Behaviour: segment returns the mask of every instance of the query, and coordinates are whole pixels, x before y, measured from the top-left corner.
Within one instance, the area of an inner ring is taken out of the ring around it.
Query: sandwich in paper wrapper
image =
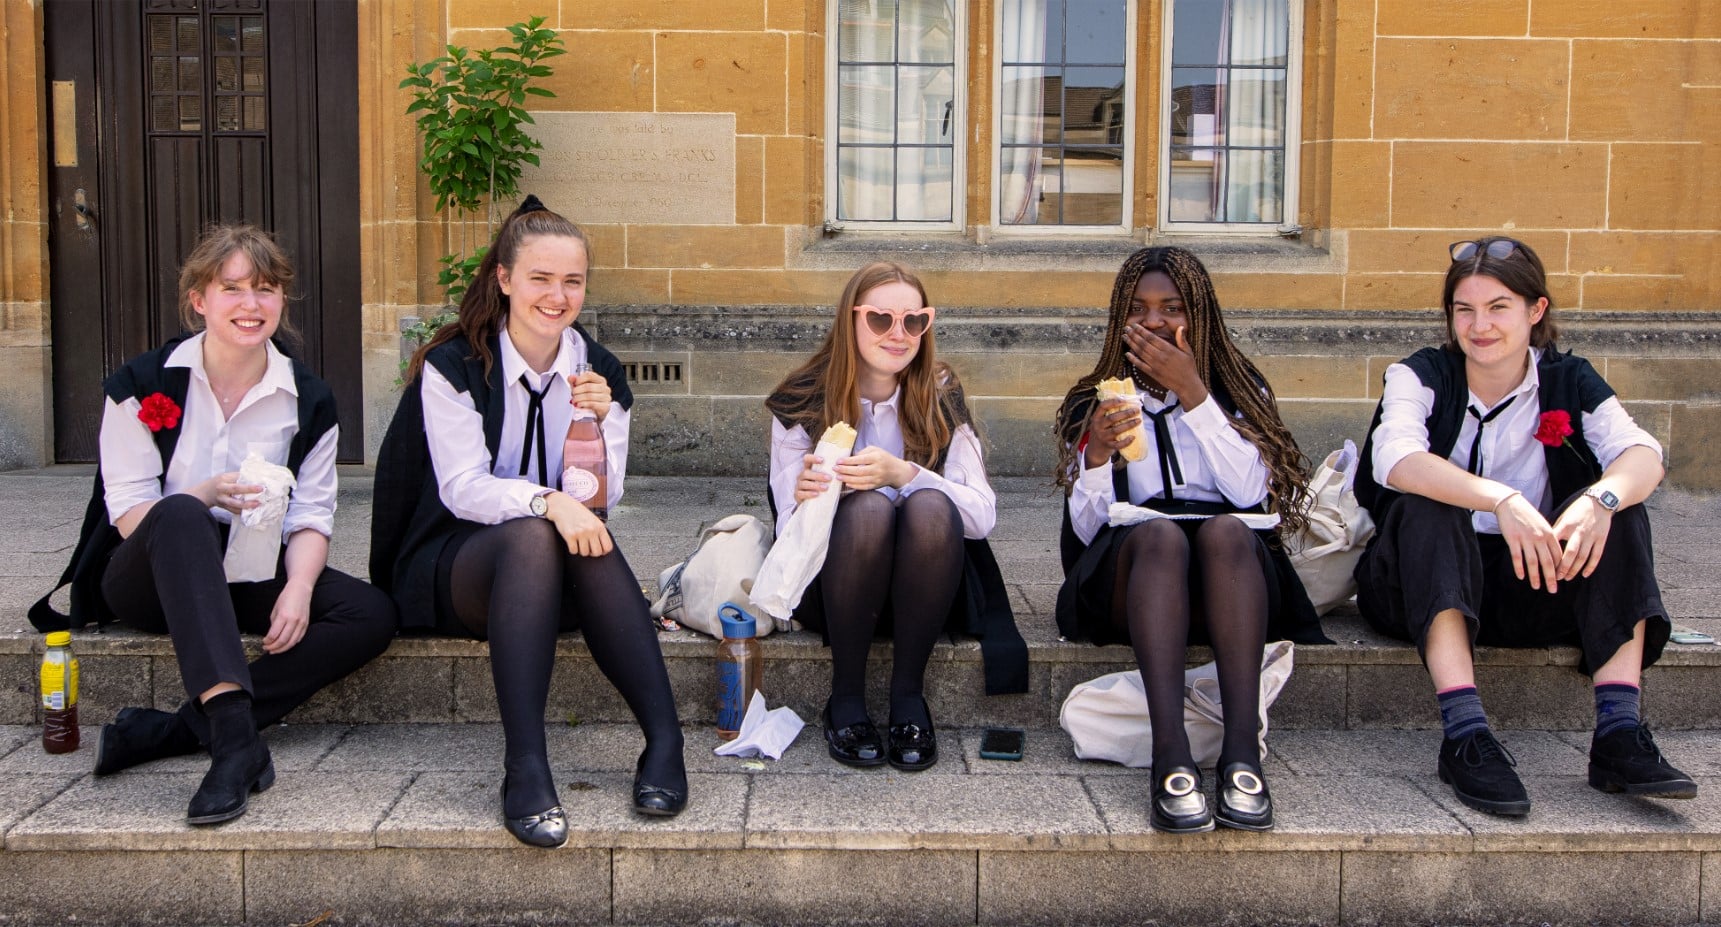
[[[807,587],[822,568],[827,551],[836,505],[843,488],[841,481],[833,478],[820,496],[799,505],[793,513],[787,526],[777,538],[760,569],[749,596],[756,609],[770,614],[778,630],[788,630],[792,614]],[[834,463],[851,454],[857,435],[855,429],[845,422],[839,422],[826,429],[813,453],[819,459],[814,471],[830,474]]]
[[[228,582],[258,582],[275,579],[282,540],[282,530],[291,492],[296,486],[295,476],[288,468],[267,462],[253,450],[244,459],[238,471],[241,482],[265,487],[254,497],[262,504],[239,513],[233,520],[223,567]]]
[[[1131,380],[1114,378],[1102,380],[1096,384],[1096,400],[1100,403],[1116,399],[1124,399],[1139,406],[1141,401],[1139,394]],[[1145,421],[1139,422],[1129,434],[1135,439],[1118,451],[1122,457],[1128,462],[1136,462],[1144,459],[1147,453],[1145,433]]]

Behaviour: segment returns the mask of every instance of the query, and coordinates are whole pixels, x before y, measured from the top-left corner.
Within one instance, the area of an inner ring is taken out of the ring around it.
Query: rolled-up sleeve
[[[1657,440],[1637,424],[1616,397],[1608,397],[1593,411],[1585,414],[1583,421],[1584,438],[1604,470],[1626,450],[1636,445],[1651,448],[1660,459],[1665,460],[1663,449]]]
[[[903,497],[924,489],[937,489],[945,493],[955,505],[963,522],[965,539],[983,539],[989,535],[996,523],[996,496],[986,475],[980,441],[971,426],[963,424],[953,434],[942,472],[936,472],[917,465],[917,475],[899,491]]]
[[[1270,488],[1270,474],[1258,447],[1240,432],[1211,393],[1204,402],[1184,414],[1181,419],[1195,437],[1207,467],[1214,476],[1217,490],[1232,504],[1240,508],[1253,508],[1266,499]]]
[[[160,453],[147,427],[138,419],[142,404],[134,397],[117,404],[110,396],[104,407],[99,435],[99,459],[104,488],[104,499],[110,523],[116,523],[126,513],[138,505],[158,501],[161,497],[161,480],[163,469]]]
[[[497,524],[510,519],[531,516],[530,500],[544,489],[528,480],[498,478],[491,471],[493,463],[485,441],[482,416],[477,410],[469,394],[460,393],[433,367],[426,365],[422,378],[421,392],[428,445],[442,503],[458,518],[482,524]]]
[[[1376,482],[1386,487],[1393,468],[1412,454],[1429,451],[1430,447],[1426,422],[1432,411],[1434,399],[1433,391],[1424,386],[1412,370],[1401,364],[1392,364],[1386,371],[1381,402],[1380,422],[1373,432],[1372,466]]]
[[[283,523],[282,534],[284,539],[301,530],[312,530],[327,537],[332,537],[338,490],[338,476],[336,468],[336,458],[339,428],[335,425],[326,432],[301,463]]]

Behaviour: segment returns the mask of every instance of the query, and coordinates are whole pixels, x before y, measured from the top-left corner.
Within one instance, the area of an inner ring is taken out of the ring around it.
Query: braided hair
[[[1194,254],[1180,247],[1155,247],[1138,250],[1122,264],[1112,291],[1106,336],[1098,364],[1069,390],[1058,413],[1054,430],[1060,449],[1056,481],[1067,493],[1079,470],[1078,455],[1095,399],[1096,387],[1100,379],[1132,377],[1123,336],[1137,285],[1144,275],[1155,272],[1166,273],[1184,299],[1188,321],[1186,335],[1199,376],[1210,391],[1242,417],[1232,419],[1239,431],[1259,449],[1270,474],[1269,509],[1281,515],[1281,531],[1295,531],[1304,523],[1308,480],[1305,458],[1278,413],[1274,393],[1264,376],[1231,341],[1207,270]],[[1121,466],[1121,457],[1114,456],[1113,466]]]

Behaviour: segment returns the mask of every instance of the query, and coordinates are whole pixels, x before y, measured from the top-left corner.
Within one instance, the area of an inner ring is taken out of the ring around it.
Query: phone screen
[[[982,757],[1021,758],[1025,737],[1023,730],[991,728],[983,732],[980,748]]]

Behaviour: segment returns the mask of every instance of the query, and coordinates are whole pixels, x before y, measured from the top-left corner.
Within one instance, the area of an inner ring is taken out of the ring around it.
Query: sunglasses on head
[[[887,335],[899,325],[908,338],[919,338],[929,329],[934,319],[935,309],[931,307],[910,310],[896,309],[885,309],[868,305],[855,305],[854,310],[860,313],[868,329],[875,335],[882,337]]]
[[[1504,260],[1521,247],[1520,243],[1508,238],[1497,238],[1486,243],[1485,252],[1488,257],[1497,260]],[[1460,241],[1449,244],[1449,253],[1454,263],[1470,260],[1476,256],[1479,248],[1483,247],[1480,241]]]

